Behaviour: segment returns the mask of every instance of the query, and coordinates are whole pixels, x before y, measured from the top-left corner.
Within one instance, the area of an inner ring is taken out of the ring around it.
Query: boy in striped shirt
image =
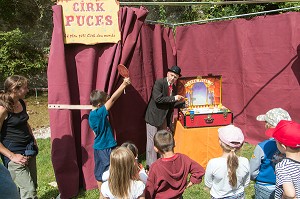
[[[286,158],[285,158],[280,162],[276,165],[275,169],[276,175],[276,181],[275,198],[277,199],[286,198],[290,199],[291,198],[300,198],[300,137],[300,124],[293,121],[282,120],[278,124],[275,129],[270,129],[270,135],[276,140],[277,146],[280,151],[281,152],[286,154]]]

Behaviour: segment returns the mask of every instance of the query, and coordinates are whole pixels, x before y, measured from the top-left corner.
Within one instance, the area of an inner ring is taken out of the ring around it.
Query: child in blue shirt
[[[251,180],[255,181],[254,189],[255,187],[255,199],[273,199],[275,195],[275,185],[276,181],[275,170],[275,165],[279,162],[284,158],[284,154],[283,154],[277,149],[276,141],[272,138],[261,142],[256,146],[250,161],[250,172]],[[264,121],[266,130],[265,134],[270,138],[269,132],[271,132],[270,130],[274,129],[281,120],[291,120],[289,113],[285,110],[281,108],[273,108],[264,114],[257,116],[257,121]]]
[[[111,126],[108,119],[110,109],[118,98],[120,97],[126,86],[130,85],[130,78],[124,78],[123,82],[110,98],[107,93],[102,91],[96,90],[92,91],[90,95],[90,102],[92,106],[92,110],[89,116],[89,124],[90,128],[94,131],[95,135],[94,144],[93,146],[94,150],[94,154],[95,168],[94,172],[97,182],[99,190],[101,189],[102,181],[102,173],[109,169],[110,159],[110,155],[111,151],[117,144],[114,138]]]

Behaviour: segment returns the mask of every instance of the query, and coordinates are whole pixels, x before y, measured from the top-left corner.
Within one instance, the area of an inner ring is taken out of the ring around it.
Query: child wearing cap
[[[278,124],[275,129],[271,129],[269,135],[273,137],[276,141],[277,147],[281,152],[286,154],[285,158],[275,166],[276,178],[276,182],[275,197],[276,199],[287,198],[300,198],[300,154],[300,124],[293,121],[282,120]]]
[[[205,184],[210,190],[210,194],[212,199],[221,198],[232,199],[236,199],[245,198],[244,188],[249,185],[250,180],[250,176],[249,171],[250,171],[248,158],[243,157],[239,157],[235,154],[242,146],[244,142],[244,136],[240,128],[233,125],[228,125],[218,129],[219,141],[221,146],[223,150],[223,153],[221,157],[211,159],[208,163],[205,174]]]
[[[145,195],[147,199],[180,199],[185,189],[195,184],[200,183],[205,172],[204,168],[184,154],[174,153],[174,148],[175,144],[174,139],[172,133],[166,130],[159,130],[154,136],[154,150],[162,156],[152,164],[149,171],[149,175],[146,184]]]
[[[278,149],[276,145],[276,141],[272,137],[259,143],[255,148],[254,152],[250,161],[250,174],[251,180],[255,181],[254,189],[255,187],[255,199],[273,199],[275,195],[275,186],[276,182],[275,169],[275,165],[283,159],[284,155]],[[274,108],[261,115],[257,116],[257,121],[264,121],[265,123],[266,132],[265,133],[268,137],[270,130],[274,129],[281,120],[291,120],[289,113],[285,110],[281,108]]]

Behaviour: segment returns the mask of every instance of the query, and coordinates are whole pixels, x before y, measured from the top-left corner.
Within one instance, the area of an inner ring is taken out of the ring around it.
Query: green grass
[[[37,140],[39,147],[39,153],[37,157],[38,179],[38,197],[41,199],[48,199],[55,198],[59,193],[57,187],[54,187],[48,184],[55,181],[54,173],[51,161],[51,152],[50,138],[46,139],[39,139]],[[38,128],[46,126],[49,126],[49,119],[47,105],[47,95],[41,95],[37,97],[33,96],[29,97],[26,99],[28,110],[30,117],[30,123],[33,128]],[[187,189],[184,194],[184,199],[195,199],[210,198],[209,191],[205,187],[203,182],[198,185],[195,185]],[[97,189],[87,191],[81,190],[79,194],[75,199],[99,199],[99,193]],[[254,150],[254,146],[246,143],[240,151],[240,155],[250,159],[253,151]],[[246,199],[250,199],[254,198],[254,183],[252,182],[246,189]],[[143,153],[140,158],[145,165],[145,156]]]
[[[49,183],[54,182],[55,178],[51,160],[50,140],[49,138],[47,139],[39,139],[37,140],[39,148],[39,153],[37,157],[37,161],[38,179],[38,197],[41,199],[49,199],[53,197],[55,198],[59,193],[59,192],[56,187],[50,186]]]
[[[55,198],[59,193],[57,188],[50,186],[48,183],[55,181],[55,179],[50,156],[50,138],[46,139],[38,139],[38,143],[40,151],[37,157],[38,173],[38,182],[39,186],[38,191],[38,195],[40,199],[49,199],[53,197]],[[193,186],[187,189],[184,194],[184,199],[206,198],[210,198],[209,191],[205,189],[204,182]],[[87,191],[81,190],[79,194],[76,198],[81,199],[85,198],[92,199],[98,199],[99,195],[98,190],[89,190]],[[241,151],[241,155],[250,159],[254,146],[246,143]],[[254,185],[252,181],[251,183],[246,189],[246,199],[250,199],[254,198]],[[142,162],[145,163],[145,155],[140,156],[143,158]]]

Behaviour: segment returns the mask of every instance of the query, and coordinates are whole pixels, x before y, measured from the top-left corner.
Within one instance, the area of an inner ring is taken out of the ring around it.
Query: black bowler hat
[[[181,76],[181,68],[180,67],[175,65],[176,66],[172,66],[169,70],[168,68],[168,71],[173,72],[178,75]]]

